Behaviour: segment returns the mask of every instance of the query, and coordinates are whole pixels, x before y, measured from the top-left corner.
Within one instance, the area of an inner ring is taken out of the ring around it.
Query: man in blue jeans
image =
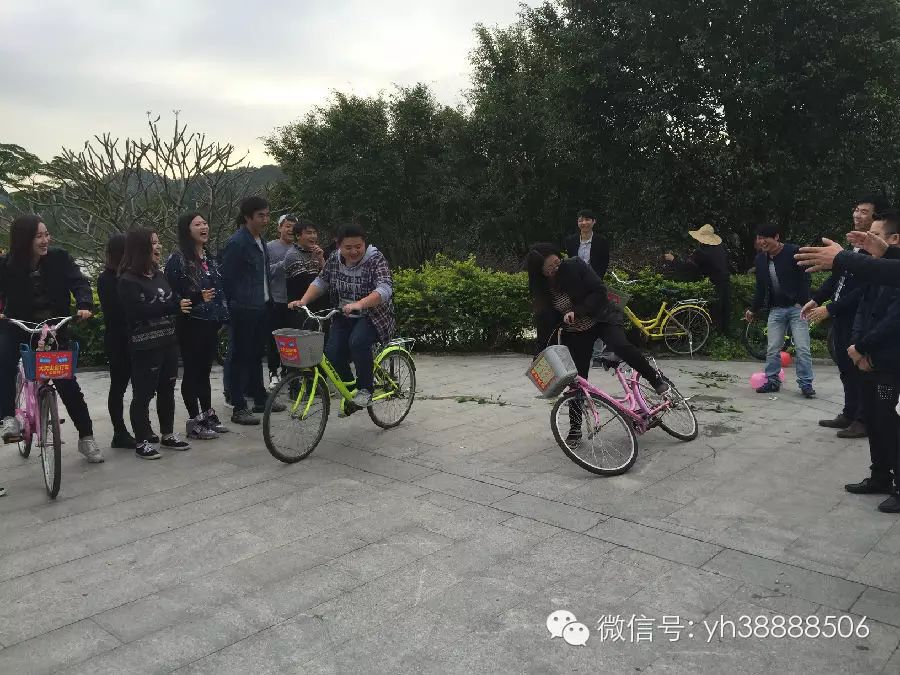
[[[745,319],[750,322],[765,304],[769,306],[768,325],[768,341],[765,373],[768,381],[755,391],[759,393],[774,393],[780,390],[780,354],[788,327],[791,331],[796,352],[796,364],[797,382],[803,397],[814,398],[816,393],[812,385],[813,378],[808,321],[801,316],[801,308],[810,300],[810,286],[809,277],[797,263],[794,256],[800,249],[795,244],[783,242],[780,228],[775,225],[762,225],[757,230],[756,242],[760,251],[755,260],[756,288],[751,308],[745,311]]]

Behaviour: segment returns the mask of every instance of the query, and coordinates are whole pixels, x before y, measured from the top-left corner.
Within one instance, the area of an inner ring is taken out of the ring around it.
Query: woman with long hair
[[[126,236],[120,232],[109,237],[106,248],[104,271],[98,277],[97,288],[104,321],[104,349],[109,367],[110,379],[108,398],[108,409],[113,428],[112,448],[135,448],[135,440],[125,424],[123,398],[131,378],[131,365],[127,322],[117,289],[119,270],[124,253]]]
[[[149,404],[153,397],[157,396],[157,411],[160,427],[161,447],[177,450],[187,450],[191,445],[174,434],[174,394],[178,371],[178,349],[175,328],[175,316],[179,313],[190,313],[192,302],[188,299],[178,299],[159,267],[161,248],[158,235],[150,229],[139,227],[128,232],[120,272],[118,291],[127,322],[132,365],[131,378],[133,391],[130,413],[137,457],[150,460],[157,459],[161,456],[153,444],[153,435],[149,418]]]
[[[217,347],[218,334],[222,324],[228,320],[221,277],[216,260],[206,249],[209,238],[209,224],[199,212],[182,214],[177,223],[178,247],[169,258],[165,267],[165,276],[177,296],[191,300],[190,314],[180,314],[176,321],[176,332],[181,352],[183,367],[181,391],[190,419],[186,422],[186,434],[189,439],[212,439],[229,430],[222,425],[212,406],[210,374]]]
[[[30,322],[42,322],[52,318],[69,316],[74,297],[79,321],[89,319],[94,309],[90,284],[66,250],[50,246],[50,233],[39,215],[25,215],[17,218],[11,223],[9,254],[0,260],[0,292],[3,302],[2,316]],[[29,343],[29,336],[12,324],[2,322],[0,329],[0,416],[4,443],[20,440],[21,432],[15,413],[16,379],[21,343]],[[93,424],[77,378],[54,381],[58,393],[79,435],[78,451],[91,463],[103,462],[104,458],[93,437]],[[61,347],[67,343],[65,327],[57,336]]]

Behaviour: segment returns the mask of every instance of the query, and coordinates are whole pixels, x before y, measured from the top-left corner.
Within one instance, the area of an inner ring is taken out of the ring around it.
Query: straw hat
[[[708,224],[704,224],[699,230],[689,231],[689,235],[702,244],[714,245],[718,245],[722,243],[721,237],[716,234],[712,225]]]

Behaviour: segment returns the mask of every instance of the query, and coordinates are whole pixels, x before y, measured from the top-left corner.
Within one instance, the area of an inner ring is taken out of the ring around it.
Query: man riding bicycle
[[[395,318],[392,300],[393,284],[390,268],[384,255],[373,245],[368,245],[365,231],[359,225],[347,224],[340,228],[337,235],[338,248],[328,259],[321,273],[311,284],[301,299],[288,303],[292,309],[312,303],[326,292],[330,294],[331,302],[343,310],[343,314],[335,317],[332,323],[325,354],[345,383],[354,381],[349,365],[352,359],[356,373],[357,392],[352,402],[359,407],[368,407],[371,403],[374,382],[373,369],[374,365],[373,346],[378,341],[389,342],[395,327]]]

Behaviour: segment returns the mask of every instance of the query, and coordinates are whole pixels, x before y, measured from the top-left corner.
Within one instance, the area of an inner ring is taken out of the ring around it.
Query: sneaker
[[[151,432],[147,439],[147,442],[154,444],[159,444],[160,442],[160,437],[155,431],[154,433],[151,429]]]
[[[16,417],[11,416],[3,419],[0,425],[0,434],[2,434],[2,439],[4,443],[19,442],[21,439],[22,430],[18,420]]]
[[[671,386],[665,380],[661,380],[660,383],[654,386],[654,391],[659,395],[664,397],[668,396],[671,392]]]
[[[892,494],[893,492],[891,481],[889,478],[883,480],[875,479],[870,477],[862,480],[861,482],[853,484],[846,484],[844,487],[846,491],[855,494]]]
[[[352,402],[342,398],[341,397],[340,402],[338,416],[340,418],[344,418],[348,417],[361,409]]]
[[[769,381],[762,386],[756,389],[756,393],[775,393],[780,391],[780,386],[777,382]]]
[[[819,420],[818,425],[826,428],[845,429],[852,424],[853,420],[841,413],[836,418],[828,420]]]
[[[89,463],[102,463],[105,461],[102,453],[100,449],[92,436],[82,438],[78,440],[78,451],[86,458]]]
[[[135,453],[138,458],[153,460],[160,459],[161,455],[153,445],[149,441],[144,441],[137,445]]]
[[[189,439],[204,440],[212,440],[219,437],[216,432],[206,425],[204,415],[200,415],[196,418],[190,419],[186,422],[186,435]]]
[[[118,449],[128,449],[135,448],[136,444],[136,440],[128,431],[120,431],[114,433],[110,447]]]
[[[816,398],[816,392],[812,385],[808,385],[800,388],[800,393],[801,391],[802,396],[808,399]]]
[[[267,389],[270,392],[274,390],[280,383],[280,376],[276,373],[270,374],[270,380]]]
[[[365,408],[370,406],[372,402],[372,393],[365,389],[359,389],[356,393],[353,399],[353,404],[360,408]]]
[[[284,404],[279,401],[275,401],[272,405],[271,412],[276,413],[284,412],[287,409],[285,404]],[[264,413],[266,409],[266,403],[261,403],[263,404],[255,403],[253,409],[253,413],[260,414]]]
[[[863,423],[857,420],[852,422],[847,428],[840,430],[836,434],[838,438],[847,439],[853,439],[866,438],[868,435],[866,427]]]
[[[579,444],[583,437],[581,427],[577,428],[571,428],[565,440],[566,445],[570,448],[575,448]]]
[[[234,410],[231,419],[232,423],[245,426],[260,425],[260,420],[246,408]]]
[[[229,429],[222,424],[214,409],[209,409],[203,416],[205,425],[218,434],[228,433]]]
[[[896,493],[893,493],[885,500],[878,505],[877,509],[882,512],[887,513],[900,513],[900,494]]]
[[[6,496],[7,492],[5,487],[0,487],[0,497]]]
[[[174,450],[183,451],[189,450],[191,446],[188,442],[181,439],[178,435],[173,433],[174,434],[169,434],[163,437],[161,441],[161,447]]]

